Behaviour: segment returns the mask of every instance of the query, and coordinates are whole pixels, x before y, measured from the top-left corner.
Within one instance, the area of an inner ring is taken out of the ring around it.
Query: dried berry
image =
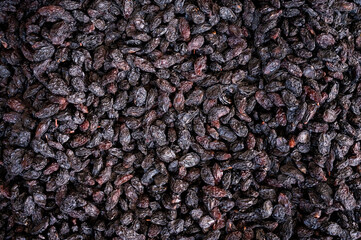
[[[360,51],[361,47],[360,0],[268,1],[155,0],[37,1],[21,1],[9,0],[0,3],[0,174],[0,239],[24,239],[30,236],[35,239],[180,239],[184,240],[207,239],[361,239],[359,227],[361,141],[361,83]]]

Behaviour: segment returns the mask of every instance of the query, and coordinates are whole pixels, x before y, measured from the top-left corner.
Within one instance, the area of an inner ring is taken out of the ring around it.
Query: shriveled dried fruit
[[[361,47],[360,1],[335,0],[255,1],[168,0],[24,1],[7,0],[0,3],[0,174],[0,239],[24,239],[30,236],[35,239],[177,239],[184,240],[207,239],[361,239],[359,228],[361,141],[361,83],[360,51]]]

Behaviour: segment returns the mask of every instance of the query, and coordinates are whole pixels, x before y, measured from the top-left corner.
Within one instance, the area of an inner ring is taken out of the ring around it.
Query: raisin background
[[[361,238],[361,142],[361,0],[58,0],[2,0],[0,7],[0,239],[47,239],[52,240],[99,239],[130,240],[161,239],[179,240],[308,239],[339,239],[352,240]]]

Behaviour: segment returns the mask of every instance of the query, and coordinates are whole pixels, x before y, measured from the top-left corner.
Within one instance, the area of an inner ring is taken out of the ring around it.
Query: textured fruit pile
[[[123,240],[167,239],[171,240],[312,239],[341,239],[352,240],[361,238],[361,65],[361,0],[83,0],[1,0],[0,5],[0,239],[98,240],[102,239]]]

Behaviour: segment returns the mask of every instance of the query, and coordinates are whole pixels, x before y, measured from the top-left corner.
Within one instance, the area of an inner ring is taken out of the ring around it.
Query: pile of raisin
[[[47,240],[144,240],[148,239],[175,240],[286,240],[291,239],[350,240],[361,239],[361,0],[1,0],[0,5],[0,240]]]

